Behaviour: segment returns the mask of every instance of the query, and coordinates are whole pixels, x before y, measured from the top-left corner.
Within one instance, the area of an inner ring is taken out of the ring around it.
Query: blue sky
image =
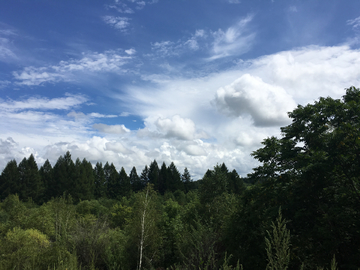
[[[244,177],[258,164],[249,154],[261,146],[261,141],[268,136],[279,136],[279,127],[291,123],[286,114],[298,105],[310,103],[322,96],[341,97],[345,88],[352,86],[360,87],[360,2],[351,0],[310,1],[248,0],[153,0],[61,1],[39,0],[13,0],[0,2],[0,170],[12,159],[19,161],[33,153],[40,166],[47,158],[54,164],[59,156],[70,150],[73,158],[85,158],[93,163],[110,161],[119,169],[123,166],[128,173],[134,165],[139,172],[154,159],[169,164],[173,161],[180,171],[187,167],[195,180],[200,178],[208,168],[223,162]]]

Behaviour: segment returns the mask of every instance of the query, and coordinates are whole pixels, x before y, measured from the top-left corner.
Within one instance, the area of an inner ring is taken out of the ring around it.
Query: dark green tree
[[[293,258],[299,258],[312,268],[316,265],[325,265],[335,255],[341,269],[356,269],[360,263],[360,253],[358,247],[360,240],[360,217],[358,209],[360,209],[360,195],[359,191],[360,183],[360,90],[353,87],[349,87],[342,99],[321,98],[313,104],[303,106],[299,105],[295,110],[289,113],[292,123],[285,127],[281,128],[282,135],[280,139],[273,137],[263,140],[264,147],[254,152],[253,156],[262,163],[249,176],[258,185],[245,195],[242,209],[243,213],[240,217],[245,219],[250,210],[255,211],[260,215],[262,220],[274,217],[275,209],[282,205],[283,214],[289,222],[289,228],[293,235],[293,246],[297,247]],[[234,236],[234,241],[242,241]]]
[[[81,162],[79,158],[77,158],[75,164],[75,176],[73,180],[73,186],[70,192],[70,193],[75,201],[84,200],[90,200],[94,198],[94,194],[95,182],[93,173],[93,169],[91,163],[84,159]]]
[[[147,165],[145,165],[145,167],[142,172],[140,176],[140,178],[141,182],[144,187],[149,183],[149,169]]]
[[[131,171],[129,176],[131,185],[134,192],[137,192],[143,189],[145,186],[141,180],[141,179],[138,175],[135,167],[133,167]]]
[[[51,164],[48,159],[47,159],[41,167],[40,166],[39,173],[41,178],[42,184],[43,182],[44,188],[43,201],[45,202],[51,199],[50,195],[48,191],[50,186],[52,182],[53,184],[53,170]]]
[[[165,191],[168,191],[169,189],[171,179],[171,175],[165,163],[166,162],[163,162],[159,172],[159,175],[158,190],[161,195],[164,195]]]
[[[20,177],[16,160],[12,160],[8,162],[3,171],[0,178],[0,192],[1,200],[5,199],[8,195],[18,193],[20,192],[20,181],[19,183]]]
[[[106,197],[107,187],[107,183],[104,170],[101,162],[97,162],[94,169],[94,173],[95,189],[94,195],[96,199]]]
[[[155,191],[159,191],[159,173],[160,175],[158,164],[155,159],[150,165],[149,167],[149,171],[148,175],[149,183],[153,185],[154,187]]]
[[[190,174],[187,168],[185,167],[183,174],[181,176],[181,181],[182,181],[184,186],[184,190],[186,193],[190,191],[192,188],[192,179]]]
[[[107,197],[110,199],[115,199],[119,196],[121,191],[120,190],[119,175],[116,169],[112,162],[110,166],[108,162],[106,162],[106,164],[104,166],[104,171],[107,184]]]
[[[178,190],[184,191],[184,185],[182,181],[181,180],[181,176],[178,170],[173,162],[172,161],[168,168],[168,174],[170,175],[169,190],[172,192],[176,192],[174,191]]]
[[[63,195],[64,192],[69,193],[73,187],[74,180],[75,176],[75,165],[71,158],[69,150],[64,156],[60,156],[57,161],[53,168],[53,182],[49,186],[48,191],[50,196],[55,198]]]
[[[205,174],[202,180],[199,191],[200,191],[200,200],[203,204],[207,204],[212,202],[215,197],[227,192],[228,188],[228,180],[227,169],[225,172],[222,167],[223,166],[216,165],[212,171],[208,170]]]
[[[25,200],[29,198],[38,203],[42,198],[44,190],[44,186],[39,173],[38,167],[35,160],[34,155],[33,157],[32,153],[28,159],[25,158],[19,163],[18,168],[20,179],[19,178],[20,184],[20,199]]]
[[[129,176],[127,174],[124,168],[122,167],[119,173],[119,177],[120,191],[121,196],[125,196],[129,197],[131,193],[132,189],[132,187]]]

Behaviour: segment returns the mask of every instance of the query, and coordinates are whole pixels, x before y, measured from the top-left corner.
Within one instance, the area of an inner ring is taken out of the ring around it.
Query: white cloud
[[[126,53],[129,55],[134,55],[136,52],[136,50],[132,48],[128,50],[125,50],[125,54]]]
[[[0,61],[7,61],[11,59],[15,59],[17,58],[16,55],[11,48],[12,47],[11,42],[8,38],[4,38],[0,36]]]
[[[237,117],[250,115],[254,121],[255,126],[277,126],[287,124],[289,120],[286,112],[292,111],[296,106],[296,104],[290,95],[281,87],[268,84],[263,82],[261,78],[245,74],[231,84],[217,90],[215,102],[218,107],[221,111]]]
[[[130,132],[129,128],[128,130],[124,125],[108,125],[99,123],[93,125],[93,128],[103,133],[118,134],[122,134]]]
[[[11,82],[7,80],[3,81],[0,81],[0,89],[4,88],[11,84]]]
[[[212,50],[212,55],[208,60],[212,60],[229,56],[234,55],[240,55],[245,53],[249,51],[253,42],[255,37],[255,33],[248,33],[248,25],[254,17],[250,15],[240,20],[236,25],[229,27],[225,32],[221,28],[217,31],[213,32],[214,40]]]
[[[157,55],[161,57],[172,56],[178,56],[187,52],[196,51],[202,46],[198,43],[201,38],[205,43],[206,33],[203,29],[199,29],[189,37],[185,37],[175,42],[173,41],[166,41],[156,42],[151,44],[152,48],[152,49]]]
[[[0,125],[2,129],[0,145],[10,154],[6,155],[0,152],[0,166],[5,167],[5,161],[11,156],[17,158],[34,150],[38,155],[38,160],[49,158],[52,162],[69,150],[74,158],[85,158],[94,164],[98,161],[104,162],[113,162],[119,170],[122,166],[129,172],[134,165],[139,172],[154,159],[160,162],[164,161],[168,164],[173,161],[181,172],[187,166],[195,179],[202,177],[206,170],[219,163],[225,162],[228,167],[236,170],[244,176],[258,163],[249,156],[251,152],[261,147],[260,142],[268,136],[280,134],[279,126],[285,121],[284,115],[295,103],[306,104],[324,96],[339,98],[344,94],[344,87],[360,86],[360,50],[354,50],[347,46],[322,47],[312,46],[278,53],[243,62],[231,70],[213,73],[200,77],[184,78],[175,70],[166,77],[156,74],[146,77],[151,83],[141,87],[137,84],[129,84],[122,98],[126,105],[122,110],[145,120],[145,128],[138,131],[129,131],[125,126],[97,124],[98,132],[93,129],[94,120],[111,115],[84,113],[79,106],[88,104],[92,100],[79,100],[71,106],[58,106],[67,110],[69,117],[55,110],[48,113],[43,105],[14,105],[27,100],[9,101],[8,105],[2,101],[9,109],[0,111]],[[15,143],[6,145],[7,138],[11,138]],[[272,127],[267,123],[277,124]]]
[[[124,3],[122,3],[116,2],[116,3],[108,5],[106,5],[107,8],[114,9],[121,13],[124,13],[131,14],[135,12]]]
[[[350,20],[347,21],[348,26],[349,25],[353,25],[351,26],[355,29],[359,29],[360,27],[360,16],[354,19]]]
[[[171,118],[172,119],[166,118],[158,118],[154,123],[157,128],[158,131],[163,134],[168,138],[176,138],[182,140],[192,140],[195,136],[196,129],[195,126],[194,122],[190,119],[184,119],[179,116],[180,115],[176,115]]]
[[[130,56],[121,56],[118,51],[110,50],[103,53],[84,53],[82,59],[74,59],[67,61],[60,61],[58,65],[43,67],[26,67],[22,72],[12,72],[18,84],[31,86],[32,85],[40,85],[47,82],[72,81],[76,81],[78,78],[75,73],[113,72],[127,72],[120,68],[127,63],[131,58]]]
[[[54,98],[50,99],[42,97],[33,97],[23,100],[19,101],[9,100],[0,100],[0,111],[8,111],[31,110],[68,110],[72,108],[76,107],[88,101],[87,97],[83,95],[74,95],[66,93],[66,97],[62,98]]]
[[[116,29],[121,31],[122,32],[126,32],[129,25],[130,25],[129,20],[130,22],[130,18],[124,17],[106,16],[104,16],[103,19],[106,24],[108,24]]]
[[[162,57],[170,55],[178,54],[179,53],[175,50],[179,47],[174,42],[168,41],[163,41],[161,42],[156,42],[152,44],[151,44],[153,52],[154,51],[156,51],[156,53],[162,56]]]

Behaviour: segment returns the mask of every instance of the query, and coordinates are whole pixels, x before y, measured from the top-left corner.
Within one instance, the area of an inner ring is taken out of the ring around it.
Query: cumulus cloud
[[[250,115],[254,121],[255,126],[278,126],[288,123],[288,119],[287,112],[292,111],[296,106],[296,104],[292,98],[283,88],[263,82],[261,78],[252,76],[249,74],[245,74],[231,84],[222,88],[217,91],[215,101],[217,106],[221,111],[237,117]]]
[[[254,17],[250,15],[240,20],[236,25],[229,27],[225,32],[221,29],[212,33],[214,38],[212,49],[212,56],[208,59],[212,60],[229,56],[234,55],[240,55],[245,53],[250,50],[250,49],[255,37],[255,33],[249,33],[248,26]]]
[[[158,130],[159,131],[167,137],[170,138],[175,138],[183,140],[191,140],[194,138],[196,130],[194,122],[190,119],[184,119],[179,116],[180,115],[176,115],[171,118],[172,119],[166,118],[158,118],[154,123]]]
[[[132,58],[129,56],[121,56],[118,51],[110,50],[103,53],[84,53],[82,59],[74,59],[67,61],[60,61],[58,65],[43,67],[26,67],[22,72],[13,72],[13,75],[20,85],[40,85],[47,82],[72,81],[76,81],[76,76],[73,74],[80,72],[84,73],[103,72],[122,72],[121,67],[127,63]]]
[[[0,111],[0,124],[2,131],[0,138],[3,142],[10,137],[19,144],[6,148],[16,157],[33,149],[44,159],[48,158],[53,162],[67,151],[71,151],[73,158],[85,158],[94,164],[98,161],[104,162],[113,162],[118,169],[123,166],[129,173],[133,165],[139,172],[154,159],[169,164],[173,161],[181,172],[187,166],[195,179],[202,177],[207,168],[212,168],[215,164],[225,162],[229,168],[234,168],[243,176],[258,164],[250,156],[251,152],[261,147],[260,142],[268,136],[279,135],[279,126],[286,124],[286,112],[292,110],[292,106],[299,103],[304,105],[317,99],[321,96],[331,96],[339,99],[344,93],[344,88],[353,85],[360,86],[360,50],[352,49],[348,46],[321,47],[312,46],[282,52],[239,63],[235,68],[198,77],[184,78],[175,70],[165,78],[158,74],[147,77],[152,83],[147,85],[128,84],[122,101],[127,101],[123,110],[144,120],[146,128],[136,131],[129,131],[122,125],[108,125],[96,123],[93,129],[94,120],[113,115],[84,113],[79,106],[87,105],[91,100],[84,101],[78,105],[75,101],[72,107],[65,107],[69,112],[68,116],[53,110],[49,113],[37,105],[32,109],[17,110],[26,106],[7,105],[15,109]]]
[[[103,133],[116,134],[122,134],[130,132],[129,128],[128,130],[124,125],[108,125],[99,123],[93,125],[93,128]]]
[[[104,16],[103,19],[106,24],[108,24],[116,29],[121,31],[122,32],[126,32],[129,25],[130,25],[129,20],[130,22],[130,18],[124,17],[108,16]]]

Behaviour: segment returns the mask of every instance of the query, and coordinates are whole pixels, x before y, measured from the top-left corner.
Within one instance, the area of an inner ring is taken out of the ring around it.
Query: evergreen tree
[[[18,167],[16,160],[12,160],[7,163],[7,164],[2,173],[0,179],[0,195],[1,200],[5,199],[8,195],[12,194],[19,193],[21,189],[19,180],[20,178]]]
[[[132,188],[131,184],[130,179],[127,174],[124,168],[122,167],[119,173],[119,177],[120,191],[120,195],[123,196],[129,196],[132,190]]]
[[[75,175],[73,183],[73,187],[70,193],[74,199],[75,201],[84,200],[91,200],[94,196],[94,183],[95,185],[93,171],[91,163],[89,162],[85,159],[81,162],[79,158],[77,158],[75,164]]]
[[[200,187],[200,199],[203,204],[211,203],[215,197],[227,192],[228,190],[228,181],[227,168],[225,171],[223,166],[216,165],[212,171],[208,170],[205,174],[202,180]]]
[[[145,165],[145,167],[142,172],[140,176],[140,180],[143,187],[144,187],[150,182],[149,179],[149,169],[147,165]]]
[[[95,198],[97,199],[101,198],[106,197],[107,189],[107,183],[104,170],[101,162],[97,162],[95,167],[94,170],[95,191],[94,194]]]
[[[158,190],[161,195],[164,195],[165,191],[168,191],[171,179],[171,176],[166,166],[165,162],[163,162],[159,172],[159,175]]]
[[[184,185],[182,181],[181,180],[181,176],[178,170],[173,162],[172,161],[168,168],[168,173],[170,176],[170,180],[169,185],[168,187],[171,192],[176,192],[174,191],[178,190],[184,191]]]
[[[41,167],[40,166],[39,173],[40,177],[43,184],[44,185],[43,202],[45,202],[51,199],[51,197],[49,197],[49,187],[52,182],[53,184],[53,170],[51,165],[48,159],[47,159]]]
[[[239,194],[239,195],[243,193],[245,189],[245,186],[243,181],[238,174],[235,169],[232,172],[228,173],[228,191],[231,193]]]
[[[191,176],[186,166],[183,173],[181,176],[181,180],[183,184],[184,188],[184,189],[186,193],[190,191],[192,187],[192,181]]]
[[[35,159],[32,153],[28,159],[24,158],[18,165],[18,169],[20,177],[20,199],[25,200],[31,197],[34,202],[39,202],[40,199],[42,199],[44,188]]]
[[[137,192],[143,189],[145,186],[141,180],[141,179],[138,175],[135,167],[133,167],[131,171],[129,176],[131,185],[134,192]]]
[[[119,176],[117,171],[116,170],[116,169],[112,162],[110,166],[108,162],[106,162],[106,164],[104,166],[104,171],[107,184],[107,197],[111,199],[115,199],[120,195],[120,191]]]
[[[75,165],[71,158],[69,150],[64,156],[60,156],[54,166],[53,171],[53,182],[49,186],[49,191],[50,197],[57,197],[62,196],[65,192],[69,193],[74,186],[75,169]]]
[[[155,190],[158,191],[159,191],[159,168],[157,163],[155,159],[150,165],[149,168],[149,173],[148,175],[149,183],[153,185]]]

